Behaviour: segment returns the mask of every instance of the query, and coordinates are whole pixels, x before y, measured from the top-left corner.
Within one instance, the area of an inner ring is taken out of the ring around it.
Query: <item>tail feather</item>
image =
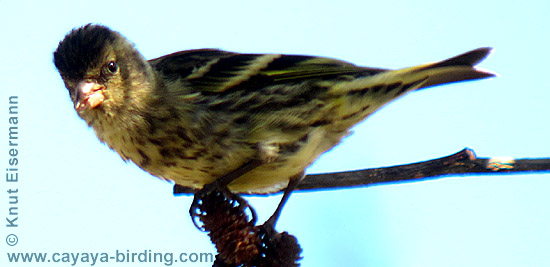
[[[488,56],[491,52],[493,48],[487,47],[478,48],[451,58],[433,64],[429,67],[435,68],[439,67],[456,66],[460,65],[472,67],[476,65]]]
[[[446,60],[429,64],[414,67],[407,69],[413,73],[418,73],[427,74],[428,76],[427,80],[421,85],[419,89],[435,86],[448,83],[487,78],[495,76],[495,73],[475,67],[475,66],[489,55],[492,49],[492,48],[484,47],[486,48],[479,48],[451,58]]]

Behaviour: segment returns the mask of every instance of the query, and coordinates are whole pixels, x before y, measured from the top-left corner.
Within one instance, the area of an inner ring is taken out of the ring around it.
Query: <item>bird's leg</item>
[[[204,215],[201,206],[203,204],[203,200],[210,194],[223,194],[226,199],[236,202],[237,206],[243,209],[249,208],[251,213],[252,218],[251,220],[254,224],[256,220],[256,215],[254,209],[250,206],[246,200],[237,194],[232,193],[228,188],[228,186],[231,182],[240,177],[244,174],[263,164],[262,160],[253,159],[249,161],[238,168],[217,179],[213,182],[205,185],[202,189],[195,193],[193,201],[190,208],[190,215],[194,224],[199,230],[205,230],[199,226],[196,220],[200,215]]]
[[[275,226],[276,223],[279,218],[283,208],[290,196],[292,192],[296,187],[300,181],[304,178],[305,174],[303,171],[302,172],[296,175],[292,176],[289,180],[288,184],[284,191],[283,196],[276,209],[272,215],[263,225],[264,230],[268,231],[269,232],[274,230]]]
[[[238,168],[218,178],[213,182],[206,185],[194,195],[194,199],[190,208],[190,215],[194,224],[199,229],[204,231],[203,227],[199,227],[195,218],[206,215],[203,211],[201,207],[205,198],[211,194],[223,194],[224,197],[233,203],[236,203],[235,207],[239,207],[243,210],[249,208],[252,218],[251,220],[252,224],[256,224],[256,215],[254,209],[250,206],[246,200],[237,194],[232,193],[228,188],[229,184],[238,178],[261,165],[271,163],[278,157],[279,145],[276,141],[267,140],[256,144],[256,148],[257,154],[255,158],[242,165]],[[280,213],[283,206],[295,185],[291,186],[291,182],[289,180],[289,185],[285,191],[282,202],[275,212],[273,220],[273,227],[277,218]],[[303,173],[301,173],[299,178],[303,178]]]

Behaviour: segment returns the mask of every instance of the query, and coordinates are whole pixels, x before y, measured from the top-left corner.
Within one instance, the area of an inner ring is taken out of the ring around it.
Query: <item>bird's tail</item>
[[[334,85],[331,89],[331,93],[338,95],[344,95],[350,105],[342,105],[335,114],[341,121],[342,128],[348,127],[363,120],[363,119],[391,101],[404,95],[409,92],[429,87],[450,83],[471,80],[493,77],[495,73],[475,67],[475,65],[484,59],[491,52],[491,48],[479,48],[442,61],[431,63],[395,70],[381,70],[377,75],[371,75],[348,82],[341,82]]]
[[[402,73],[405,80],[424,80],[417,89],[420,89],[435,86],[443,84],[463,81],[480,79],[492,77],[496,75],[495,73],[479,68],[474,67],[491,53],[492,48],[484,47],[486,48],[479,48],[442,61],[406,68],[394,71],[394,74]]]

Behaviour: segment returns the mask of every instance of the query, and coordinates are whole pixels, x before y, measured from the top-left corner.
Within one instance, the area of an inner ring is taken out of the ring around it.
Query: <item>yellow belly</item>
[[[333,135],[328,136],[323,128],[316,128],[309,135],[308,141],[295,153],[291,155],[279,155],[282,157],[271,163],[262,165],[238,178],[229,185],[231,191],[239,193],[244,193],[265,194],[280,191],[286,187],[290,178],[302,172],[321,154],[335,145],[340,140],[341,135],[337,137]],[[184,169],[175,167],[171,168],[162,168],[166,171],[157,175],[157,176],[174,181],[178,184],[186,187],[201,188],[206,184],[212,182],[223,174],[218,175],[213,173],[226,173],[235,169],[244,164],[243,160],[239,161],[221,163],[225,166],[217,166],[216,170],[209,172],[200,171],[200,167],[193,170]]]

